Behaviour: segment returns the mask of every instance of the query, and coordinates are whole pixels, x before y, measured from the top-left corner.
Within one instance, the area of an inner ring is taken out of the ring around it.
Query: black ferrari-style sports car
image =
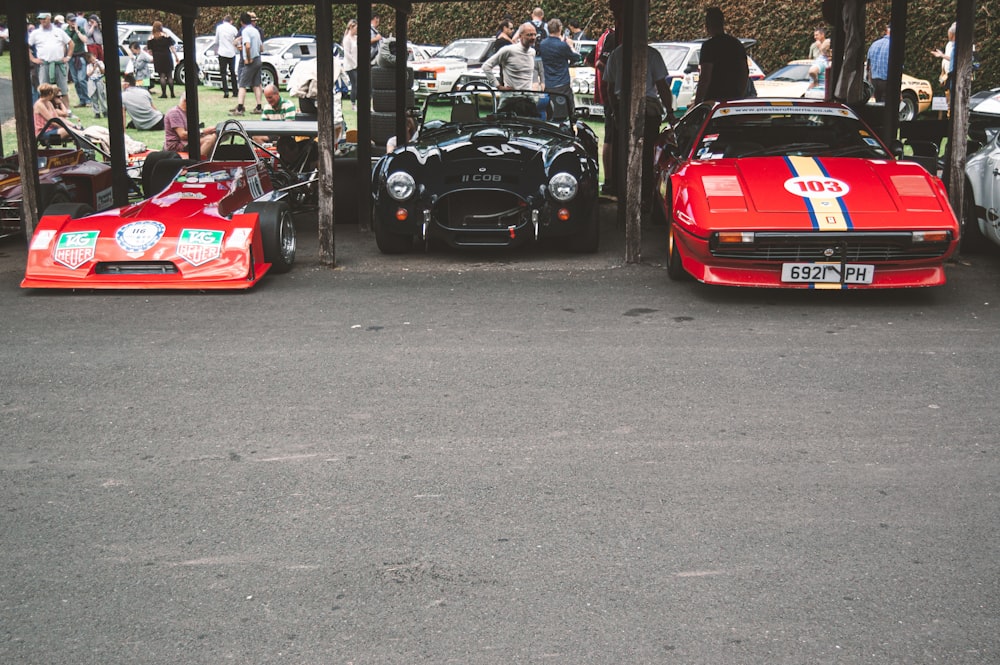
[[[566,97],[552,93],[492,90],[481,84],[471,84],[461,91],[431,95],[412,141],[380,159],[373,173],[374,227],[378,248],[384,253],[404,253],[412,248],[414,239],[440,238],[454,247],[485,246],[510,246],[549,237],[565,238],[573,251],[596,252],[599,242],[598,207],[598,142],[593,130],[572,114]]]

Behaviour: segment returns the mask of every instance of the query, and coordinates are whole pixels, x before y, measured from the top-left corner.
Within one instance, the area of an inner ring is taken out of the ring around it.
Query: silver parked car
[[[983,248],[987,239],[1000,247],[1000,125],[985,129],[987,140],[985,145],[967,159],[965,170],[965,185],[964,208],[962,218],[962,248],[966,250]]]

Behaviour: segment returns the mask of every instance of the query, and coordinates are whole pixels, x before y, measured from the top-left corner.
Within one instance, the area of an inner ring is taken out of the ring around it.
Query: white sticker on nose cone
[[[838,179],[825,177],[807,176],[801,176],[788,179],[784,183],[784,188],[790,193],[805,198],[839,198],[845,196],[850,190],[848,184]]]

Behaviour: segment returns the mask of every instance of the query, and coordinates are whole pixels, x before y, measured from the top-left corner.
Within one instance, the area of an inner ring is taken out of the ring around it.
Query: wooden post
[[[887,141],[895,139],[897,135],[899,123],[899,112],[901,80],[907,32],[906,17],[906,0],[892,0],[890,24],[891,24],[888,76],[886,86],[882,138]]]
[[[37,163],[37,144],[34,128],[30,77],[25,74],[29,71],[30,60],[28,54],[26,25],[22,17],[26,15],[27,10],[23,3],[15,1],[8,5],[9,46],[10,52],[12,76],[13,101],[15,116],[15,125],[20,128],[31,127],[30,131],[16,131],[16,150],[19,155],[19,169],[22,187],[22,209],[26,238],[30,242],[39,218],[37,198],[39,186]],[[16,72],[23,72],[22,76],[17,76]]]
[[[357,7],[358,33],[357,108],[358,138],[357,149],[358,171],[358,205],[359,227],[365,231],[370,230],[372,221],[371,190],[372,169],[371,158],[371,81],[370,44],[370,25],[372,17],[372,3],[359,1]]]
[[[126,171],[127,151],[125,147],[125,121],[123,117],[120,58],[118,48],[107,48],[105,52],[105,78],[108,101],[108,120],[109,138],[113,179],[113,188],[114,206],[121,207],[127,205],[130,191],[133,185]],[[107,26],[117,26],[118,18],[116,3],[112,0],[104,0],[101,5],[101,24],[108,33],[117,35],[116,30],[109,30]],[[148,192],[142,192],[143,196],[150,196]],[[114,41],[117,45],[117,36]]]
[[[621,159],[617,166],[616,181],[619,193],[618,213],[619,227],[625,228],[625,263],[641,263],[641,237],[642,173],[644,168],[653,168],[643,162],[646,75],[648,58],[646,54],[647,40],[646,20],[649,8],[649,0],[636,0],[624,3],[622,36],[619,56],[622,64],[622,93],[617,111],[618,122],[618,134],[615,140],[621,148],[619,152]]]
[[[335,248],[335,230],[334,144],[333,109],[334,98],[333,83],[333,61],[332,14],[330,3],[326,0],[321,0],[316,4],[317,64],[318,96],[317,100],[318,180],[318,225],[319,259],[320,263],[331,267],[336,265]]]
[[[975,0],[957,0],[956,15],[956,33],[954,55],[954,80],[951,95],[951,123],[946,158],[945,180],[953,210],[959,218],[963,214],[964,196],[964,172],[967,154],[968,118],[969,114],[968,105],[971,88],[972,47],[974,40]]]

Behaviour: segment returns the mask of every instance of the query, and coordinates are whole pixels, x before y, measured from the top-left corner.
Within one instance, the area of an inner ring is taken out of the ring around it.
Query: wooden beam
[[[617,181],[625,187],[618,192],[624,195],[624,206],[619,199],[620,215],[624,214],[625,242],[625,263],[641,263],[641,231],[643,190],[642,192],[643,170],[653,166],[643,162],[645,125],[646,83],[648,59],[646,51],[648,42],[646,23],[649,11],[649,0],[636,0],[625,4],[624,19],[626,38],[622,47],[623,81],[621,104],[624,112],[618,117],[628,119],[622,132],[625,138],[623,156],[625,176]]]
[[[18,162],[22,188],[22,212],[27,242],[31,239],[39,219],[38,200],[39,181],[37,167],[37,144],[34,128],[30,77],[13,75],[18,72],[27,73],[31,67],[28,53],[26,24],[22,21],[9,21],[9,44],[13,82],[12,83],[16,127],[31,127],[30,131],[16,131],[17,152],[21,157]],[[22,16],[27,12],[27,7],[21,2],[15,1],[9,3],[10,15]]]
[[[953,86],[950,96],[950,111],[951,125],[946,157],[945,180],[953,210],[959,218],[963,214],[964,198],[964,173],[967,156],[967,141],[969,121],[969,110],[968,106],[971,90],[972,52],[974,40],[975,0],[956,0],[956,32],[954,54]]]
[[[317,121],[319,158],[318,167],[318,225],[319,257],[320,263],[332,267],[336,265],[335,242],[335,220],[334,143],[333,110],[335,93],[333,89],[333,62],[332,13],[330,3],[320,1],[316,4],[317,61],[317,87],[318,91],[317,108],[318,117]]]

